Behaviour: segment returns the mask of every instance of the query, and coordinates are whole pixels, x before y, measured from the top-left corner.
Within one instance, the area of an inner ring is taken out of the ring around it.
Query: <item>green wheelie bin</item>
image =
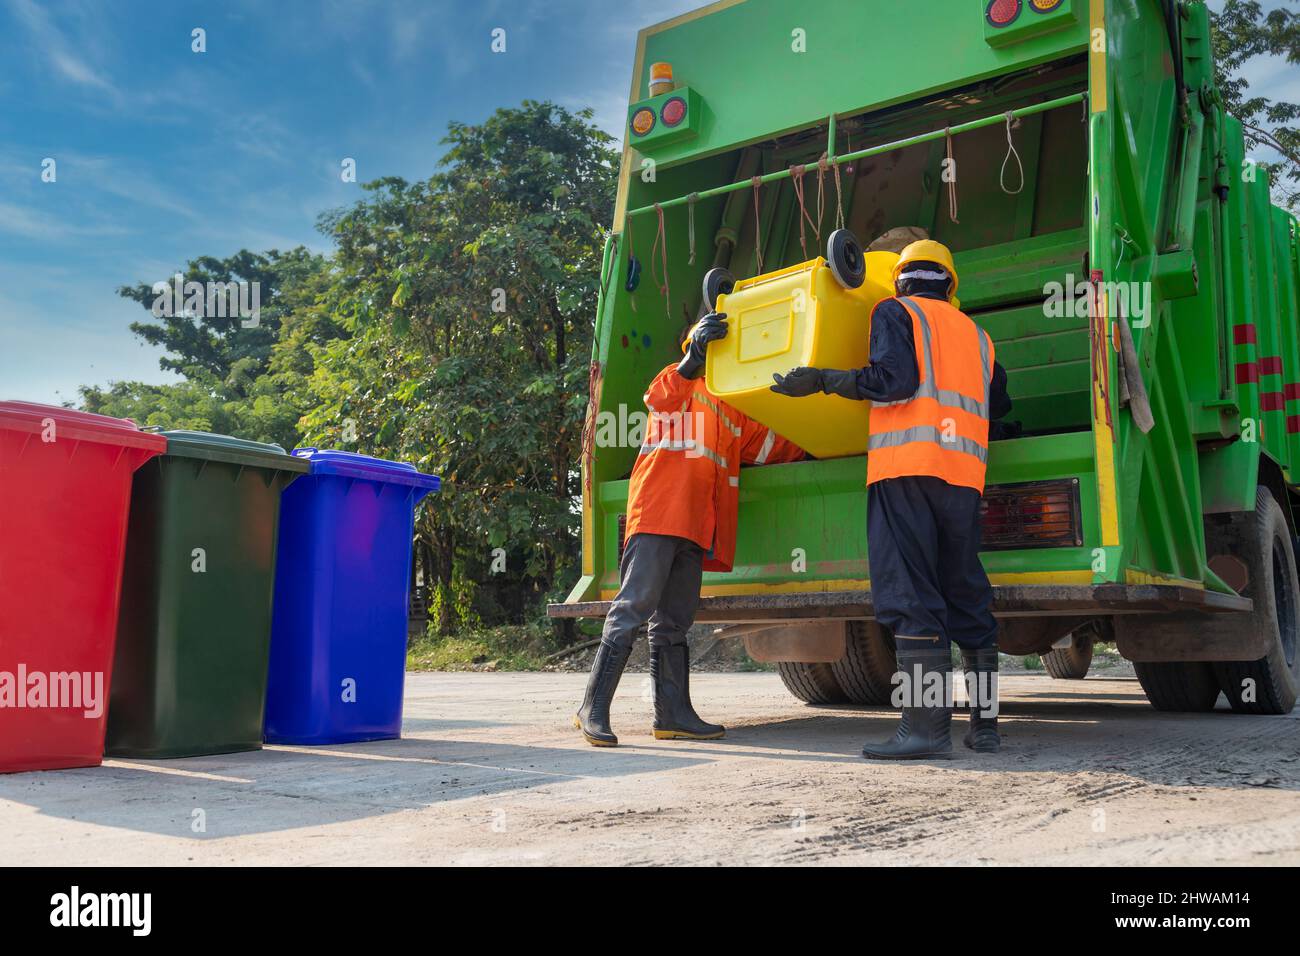
[[[106,754],[150,758],[191,756],[261,749],[268,668],[279,510],[282,489],[309,469],[309,462],[289,456],[280,446],[202,432],[166,431],[167,450],[135,474],[108,718]]]

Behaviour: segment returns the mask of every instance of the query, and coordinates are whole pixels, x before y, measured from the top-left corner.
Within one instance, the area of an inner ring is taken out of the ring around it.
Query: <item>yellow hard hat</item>
[[[902,250],[899,260],[894,269],[893,276],[895,285],[909,264],[921,261],[933,262],[943,266],[952,277],[952,287],[949,295],[955,297],[959,282],[951,251],[943,244],[933,240],[926,239],[911,243]]]

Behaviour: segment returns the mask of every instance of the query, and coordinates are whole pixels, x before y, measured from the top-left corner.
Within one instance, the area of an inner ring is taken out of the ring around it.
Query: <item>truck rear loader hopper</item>
[[[963,309],[992,335],[1024,433],[990,447],[983,550],[1007,654],[1039,653],[1056,676],[1083,676],[1095,640],[1114,640],[1158,709],[1209,710],[1222,691],[1235,711],[1289,713],[1299,688],[1294,468],[1300,461],[1300,331],[1296,325],[1300,268],[1294,215],[1271,205],[1267,178],[1246,156],[1240,123],[1225,112],[1213,76],[1208,13],[1200,2],[930,0],[922,38],[894,2],[830,0],[792,10],[777,0],[726,0],[640,33],[617,209],[603,267],[583,468],[583,574],[554,617],[602,617],[618,586],[627,485],[640,439],[622,428],[654,374],[675,358],[677,333],[700,310],[702,275],[719,265],[744,278],[807,260],[840,221],[865,241],[901,226],[920,228],[955,251]],[[892,637],[874,623],[865,535],[865,458],[850,457],[744,469],[740,486],[740,529],[733,572],[706,575],[699,617],[746,641],[752,657],[776,663],[791,691],[810,702],[886,703],[893,669]],[[649,97],[650,63],[673,64],[677,88]]]

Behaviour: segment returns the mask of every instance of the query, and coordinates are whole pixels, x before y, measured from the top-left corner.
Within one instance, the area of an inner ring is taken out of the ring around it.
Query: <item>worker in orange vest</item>
[[[735,556],[740,464],[770,464],[803,459],[804,451],[710,394],[702,381],[707,344],[727,336],[726,315],[709,312],[689,330],[683,341],[683,360],[660,371],[643,397],[651,415],[629,485],[624,549],[620,564],[620,586],[607,615],[602,636],[575,724],[593,746],[616,746],[618,741],[610,726],[610,704],[640,627],[649,621],[650,666],[654,692],[654,736],[658,739],[713,739],[723,737],[726,728],[703,721],[695,712],[689,695],[689,655],[686,636],[699,606],[702,570],[731,571]]]
[[[801,367],[775,379],[774,391],[794,397],[822,392],[872,402],[867,459],[869,564],[876,619],[894,632],[899,672],[894,699],[903,705],[900,726],[891,741],[863,746],[864,757],[890,759],[938,756],[951,753],[951,640],[962,649],[972,721],[964,743],[977,752],[996,752],[1000,745],[996,714],[997,625],[990,611],[992,590],[980,560],[980,502],[984,487],[991,421],[1011,411],[1004,369],[996,362],[992,338],[953,303],[959,279],[948,247],[925,239],[906,246],[894,271],[896,297],[882,301],[872,313],[869,366],[847,371]],[[1019,426],[995,423],[994,437],[1013,437]]]

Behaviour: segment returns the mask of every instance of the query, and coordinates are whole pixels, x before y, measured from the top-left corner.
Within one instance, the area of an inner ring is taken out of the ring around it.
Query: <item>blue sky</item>
[[[410,0],[222,0],[0,0],[0,397],[53,402],[75,399],[77,385],[125,379],[171,381],[157,366],[158,353],[126,329],[144,311],[115,294],[119,285],[164,279],[194,256],[303,244],[322,251],[329,247],[313,226],[319,212],[358,199],[360,187],[340,180],[340,160],[355,157],[360,181],[393,174],[413,179],[428,176],[442,150],[438,144],[450,120],[473,122],[528,97],[595,109],[604,128],[621,131],[637,29],[700,5],[694,0],[623,0],[617,3],[573,0]],[[41,183],[41,162],[48,156],[57,161],[57,183]],[[207,53],[191,52],[191,29],[207,31]],[[506,29],[506,54],[491,53],[491,30]]]
[[[552,99],[571,108],[591,106],[601,126],[620,136],[637,29],[701,5],[700,0],[327,0],[0,0],[0,397],[55,402],[75,399],[77,385],[128,379],[165,382],[156,351],[131,335],[126,326],[145,313],[115,293],[119,285],[164,279],[193,256],[305,245],[323,251],[329,247],[313,227],[319,212],[358,199],[360,187],[339,180],[340,160],[355,157],[360,181],[393,174],[416,180],[432,172],[448,120],[474,121],[525,98]],[[1263,63],[1250,75],[1264,94],[1300,100],[1300,70],[1282,63]],[[57,183],[41,183],[41,162],[48,156],[57,161]],[[491,30],[507,30],[507,53],[491,53]],[[191,52],[191,30],[206,29],[207,53]]]

